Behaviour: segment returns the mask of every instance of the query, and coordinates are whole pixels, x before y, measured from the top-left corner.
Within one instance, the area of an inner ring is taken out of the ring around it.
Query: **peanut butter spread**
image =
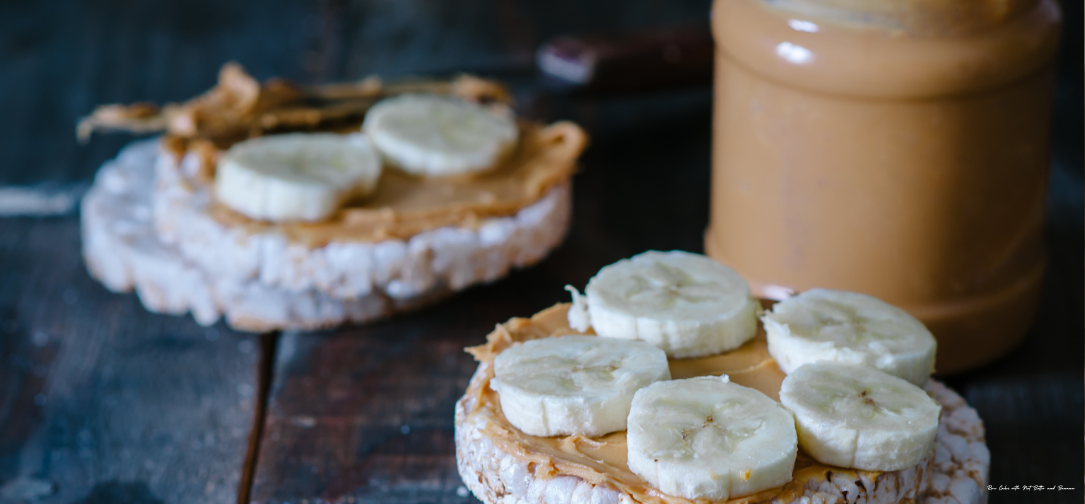
[[[586,135],[574,123],[560,122],[545,127],[523,123],[518,150],[511,159],[496,169],[471,177],[414,177],[395,170],[384,170],[376,195],[356,205],[347,206],[325,221],[313,223],[276,223],[256,222],[219,204],[213,205],[211,211],[216,220],[228,226],[244,226],[254,231],[277,230],[293,241],[319,247],[331,241],[377,241],[390,238],[406,238],[425,231],[445,226],[476,227],[481,219],[511,215],[541,198],[551,188],[566,181],[575,170],[575,162],[586,142]]]
[[[422,81],[385,84],[373,78],[353,84],[337,84],[305,88],[277,78],[260,84],[232,62],[221,69],[218,84],[208,92],[182,104],[170,104],[161,108],[147,103],[102,106],[79,124],[77,132],[84,139],[96,130],[123,130],[141,133],[164,131],[163,146],[179,160],[190,154],[199,163],[185,170],[185,179],[196,189],[210,190],[218,156],[232,145],[244,139],[270,134],[300,131],[358,132],[367,109],[382,99],[404,93],[431,93],[452,95],[483,104],[510,102],[509,93],[499,84],[465,75],[450,81]],[[409,237],[428,230],[446,226],[476,227],[485,218],[510,216],[543,197],[550,188],[566,183],[575,170],[577,158],[586,146],[588,138],[581,128],[571,122],[559,122],[546,126],[521,120],[518,148],[499,165],[478,175],[455,177],[414,177],[394,169],[385,169],[375,195],[349,205],[325,221],[313,223],[275,223],[254,221],[214,201],[206,209],[219,224],[255,232],[278,232],[291,241],[312,247],[322,246],[332,241],[367,242]]]
[[[483,420],[486,426],[483,430],[500,450],[532,465],[535,477],[548,478],[560,475],[576,476],[593,484],[605,484],[631,496],[637,502],[648,503],[687,504],[693,502],[704,504],[707,500],[694,501],[662,493],[630,471],[627,465],[626,433],[622,431],[595,438],[576,435],[565,437],[538,437],[524,434],[509,423],[502,413],[499,398],[488,385],[494,375],[492,363],[495,356],[517,342],[576,333],[568,324],[566,316],[569,304],[558,304],[529,318],[516,318],[498,326],[487,338],[486,344],[466,349],[481,363],[481,380],[477,374],[466,391],[467,422]],[[764,333],[760,332],[754,340],[735,350],[720,355],[693,359],[671,359],[670,364],[672,378],[677,379],[699,376],[727,374],[733,382],[756,389],[777,401],[780,386],[785,376],[768,353]],[[726,501],[735,504],[749,504],[772,501],[790,502],[801,496],[808,481],[826,478],[826,473],[849,474],[858,479],[859,471],[819,464],[800,451],[795,464],[792,481],[783,486]],[[879,473],[863,472],[873,479]]]

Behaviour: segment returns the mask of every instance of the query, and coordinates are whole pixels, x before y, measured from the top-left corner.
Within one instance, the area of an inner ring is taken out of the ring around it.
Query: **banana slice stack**
[[[235,144],[218,160],[214,189],[216,198],[225,205],[253,219],[275,222],[324,220],[331,216],[346,202],[367,196],[376,191],[382,168],[382,157],[401,170],[419,176],[443,176],[479,173],[494,167],[517,146],[519,132],[512,111],[503,105],[484,106],[449,96],[427,95],[407,95],[385,99],[367,111],[361,133],[344,135],[324,133],[298,133],[260,137]]]
[[[709,258],[691,253],[652,251],[605,267],[589,282],[583,296],[570,286],[574,302],[567,315],[571,327],[584,333],[590,328],[599,336],[571,335],[533,340],[509,348],[495,357],[491,388],[498,393],[502,411],[512,425],[532,436],[580,435],[597,436],[626,429],[628,469],[663,493],[693,500],[720,500],[749,495],[790,482],[799,449],[822,464],[872,471],[895,471],[916,466],[933,453],[942,406],[920,388],[933,370],[935,341],[923,325],[903,311],[866,294],[816,289],[779,303],[763,317],[770,352],[786,375],[776,402],[758,390],[732,383],[727,376],[707,376],[671,381],[666,359],[718,354],[738,347],[755,336],[759,309],[745,282],[734,271]]]

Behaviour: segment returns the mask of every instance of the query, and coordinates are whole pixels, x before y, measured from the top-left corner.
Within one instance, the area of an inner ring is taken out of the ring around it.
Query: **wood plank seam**
[[[254,398],[255,402],[253,417],[253,424],[250,434],[237,495],[237,504],[247,504],[250,498],[266,417],[267,406],[269,401],[270,387],[273,379],[276,350],[280,333],[274,332],[260,335],[260,357],[258,371],[258,391]]]

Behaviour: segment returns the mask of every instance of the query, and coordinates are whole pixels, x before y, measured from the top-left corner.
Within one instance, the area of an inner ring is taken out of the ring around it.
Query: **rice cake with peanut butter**
[[[271,222],[249,217],[218,200],[214,185],[217,161],[232,146],[249,139],[293,132],[357,133],[370,107],[384,99],[412,92],[454,97],[484,107],[506,107],[510,96],[500,84],[468,76],[445,81],[407,81],[385,85],[376,79],[306,88],[275,79],[260,84],[233,63],[225,65],[215,88],[185,103],[158,107],[146,104],[102,106],[79,124],[81,138],[98,129],[164,133],[152,157],[141,157],[139,170],[150,170],[153,182],[148,191],[151,234],[172,257],[205,278],[203,284],[228,284],[230,292],[274,293],[282,306],[293,306],[306,316],[284,317],[269,313],[234,318],[228,315],[247,295],[214,296],[216,309],[202,309],[197,321],[207,324],[225,314],[232,325],[246,330],[307,329],[374,319],[428,302],[471,285],[501,278],[512,268],[533,265],[561,242],[568,228],[571,209],[571,178],[588,136],[569,121],[545,125],[517,119],[518,140],[513,151],[479,173],[440,177],[418,177],[394,168],[384,169],[374,195],[350,202],[324,220]],[[117,222],[92,213],[95,223],[84,217],[85,244]],[[379,305],[382,309],[350,311],[346,306]],[[84,255],[102,257],[112,246],[104,246]],[[109,206],[102,190],[96,202]],[[96,243],[115,243],[119,240],[98,239]],[[173,313],[185,311],[175,306],[166,311]]]
[[[464,396],[457,402],[455,416],[457,465],[464,482],[474,494],[486,503],[657,503],[676,504],[703,503],[662,493],[628,469],[625,430],[595,438],[579,436],[532,437],[518,430],[504,417],[496,392],[489,387],[494,376],[493,359],[514,343],[578,333],[568,325],[568,304],[558,304],[529,318],[515,318],[498,326],[483,345],[467,349],[480,362]],[[889,472],[865,471],[822,465],[800,451],[795,462],[792,481],[782,486],[728,500],[732,503],[846,502],[911,503],[985,503],[989,457],[981,419],[958,395],[935,380],[929,380],[924,390],[943,407],[934,452],[913,467]],[[755,389],[777,400],[781,383],[785,377],[769,354],[764,333],[737,349],[709,357],[670,360],[672,379],[727,374],[732,382]]]

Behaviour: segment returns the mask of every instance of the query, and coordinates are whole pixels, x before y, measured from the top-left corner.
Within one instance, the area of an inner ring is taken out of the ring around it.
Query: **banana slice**
[[[923,324],[903,310],[870,296],[853,292],[823,289],[813,289],[778,303],[762,319],[767,334],[768,350],[783,372],[790,373],[804,364],[820,361],[834,361],[867,365],[922,386],[934,370],[936,341]]]
[[[503,106],[486,107],[453,97],[433,95],[403,95],[378,102],[367,112],[363,127],[383,156],[402,170],[420,176],[437,176],[458,175],[484,171],[494,166],[515,147],[519,133],[512,112]]]
[[[296,133],[262,137],[241,142],[231,147],[219,160],[216,170],[214,188],[216,198],[231,208],[253,219],[273,221],[303,220],[316,221],[327,218],[348,200],[370,194],[375,190],[381,173],[381,161],[376,151],[363,135],[316,134]]]
[[[585,331],[588,324],[601,336],[644,340],[662,349],[671,357],[680,358],[712,355],[736,348],[756,335],[759,303],[752,297],[747,283],[731,269],[705,256],[679,251],[663,252],[649,251],[604,267],[589,281],[583,298],[575,294],[570,321],[572,327]]]
[[[938,428],[941,406],[918,387],[902,379],[862,365],[827,362],[803,365],[785,378],[780,391],[780,400],[795,416],[798,432],[799,444],[803,451],[821,463],[872,471],[894,471],[914,466],[933,451]]]
[[[538,436],[573,435],[597,436],[625,429],[631,401],[637,390],[653,382],[671,378],[665,353],[647,343],[590,336],[571,335],[529,341],[501,352],[494,360],[495,378],[490,381],[491,388],[498,392],[502,411],[511,424],[527,434]]]
[[[730,383],[727,376],[694,378],[656,383],[637,391],[629,414],[627,436],[629,469],[665,493],[690,499],[710,499],[715,501],[747,495],[790,482],[797,453],[797,440],[794,418],[785,408],[757,390]]]

